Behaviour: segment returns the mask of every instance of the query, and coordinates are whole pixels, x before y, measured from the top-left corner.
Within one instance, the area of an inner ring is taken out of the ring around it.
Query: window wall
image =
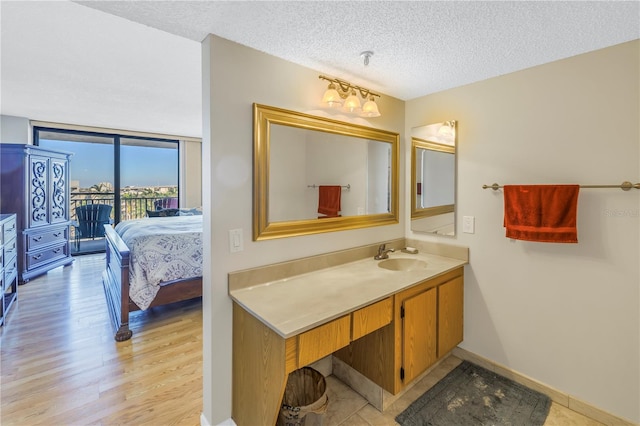
[[[177,140],[100,133],[39,127],[34,127],[34,144],[47,148],[70,152],[73,154],[70,165],[70,211],[72,220],[77,220],[76,208],[86,204],[107,204],[112,206],[111,219],[115,225],[123,220],[143,218],[148,210],[155,210],[161,207],[177,207],[179,203],[179,144]]]

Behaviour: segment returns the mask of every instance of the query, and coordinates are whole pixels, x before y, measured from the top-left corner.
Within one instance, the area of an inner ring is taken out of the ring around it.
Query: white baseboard
[[[207,419],[206,420],[206,416],[201,411],[200,420],[200,425],[203,426],[211,426]]]
[[[230,418],[218,424],[220,425],[217,426],[237,426],[235,422]]]
[[[578,399],[566,393],[526,376],[503,365],[494,362],[488,359],[474,353],[458,347],[452,350],[452,355],[471,362],[495,373],[508,378],[516,382],[549,396],[552,401],[569,409],[606,425],[613,426],[639,426],[638,424],[617,416]]]
[[[230,418],[229,418],[218,424],[218,426],[237,426],[234,421]],[[205,413],[201,413],[200,418],[200,425],[203,426],[211,426],[211,425],[204,414]]]

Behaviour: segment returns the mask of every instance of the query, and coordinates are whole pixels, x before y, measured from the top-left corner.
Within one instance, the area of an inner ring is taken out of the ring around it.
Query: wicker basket
[[[290,373],[287,382],[277,425],[280,426],[297,426],[305,424],[305,416],[310,413],[322,414],[326,411],[328,404],[328,399],[326,391],[326,382],[324,377],[321,373],[310,367],[304,367]]]

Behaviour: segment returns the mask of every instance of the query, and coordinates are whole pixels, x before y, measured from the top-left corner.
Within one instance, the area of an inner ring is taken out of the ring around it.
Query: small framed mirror
[[[254,104],[254,189],[253,240],[263,240],[398,223],[399,134],[387,131],[263,105]]]
[[[412,159],[411,184],[411,230],[418,232],[425,232],[440,235],[455,236],[456,162],[457,128],[455,119],[446,122],[412,128],[412,142],[411,155]]]

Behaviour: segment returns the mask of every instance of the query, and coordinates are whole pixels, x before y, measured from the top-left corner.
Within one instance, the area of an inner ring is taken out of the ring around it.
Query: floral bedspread
[[[130,297],[142,310],[147,309],[159,290],[161,283],[176,280],[202,276],[202,261],[203,257],[202,236],[202,216],[175,216],[130,220],[121,222],[114,228],[129,248],[130,252]]]

